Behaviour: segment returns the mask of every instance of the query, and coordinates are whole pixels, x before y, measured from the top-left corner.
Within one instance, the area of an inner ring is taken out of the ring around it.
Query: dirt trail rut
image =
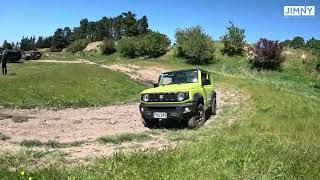
[[[83,144],[77,147],[62,148],[62,151],[74,158],[82,158],[100,155],[106,155],[111,154],[117,151],[117,146],[100,144],[95,140],[99,137],[106,135],[112,135],[126,133],[135,133],[151,131],[142,125],[137,102],[132,104],[116,105],[107,107],[85,108],[57,110],[35,109],[12,109],[0,108],[0,132],[10,137],[10,139],[5,141],[0,141],[1,147],[11,149],[18,146],[17,144],[23,140],[39,140],[43,142],[54,141],[61,143],[83,142]],[[119,65],[101,65],[101,67],[125,73],[135,80],[139,80],[148,83],[153,83],[157,82],[159,73],[166,71],[165,69],[140,67],[135,65]],[[241,93],[235,90],[223,89],[217,89],[218,116],[224,106],[235,105],[239,104],[241,100]],[[146,141],[137,144],[133,143],[124,143],[124,147],[138,146],[143,149],[148,148],[154,148],[158,149],[168,145],[172,145],[171,143],[158,137],[157,140]],[[13,121],[13,117],[24,117],[25,122],[18,123]],[[82,63],[91,64],[90,62],[83,60],[75,63]]]

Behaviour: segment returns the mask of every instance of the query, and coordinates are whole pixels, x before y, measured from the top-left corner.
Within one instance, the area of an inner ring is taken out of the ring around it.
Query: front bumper
[[[180,122],[190,119],[195,113],[196,112],[196,108],[197,102],[189,102],[191,103],[177,104],[149,104],[141,103],[139,107],[140,111],[141,114],[143,118],[148,120],[151,121],[173,120]],[[157,112],[163,112],[167,113],[167,118],[164,119],[154,118],[154,113]]]

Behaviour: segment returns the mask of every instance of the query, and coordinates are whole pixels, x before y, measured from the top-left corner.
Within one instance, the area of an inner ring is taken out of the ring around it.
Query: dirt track
[[[71,143],[77,141],[83,142],[82,146],[76,147],[63,148],[63,151],[70,155],[71,157],[80,158],[91,156],[112,154],[117,151],[117,147],[113,145],[104,145],[100,144],[95,140],[99,137],[105,135],[111,135],[125,133],[137,133],[151,130],[144,127],[140,120],[140,115],[137,102],[133,104],[128,104],[94,108],[65,109],[56,111],[52,110],[38,109],[0,109],[0,131],[11,138],[6,141],[0,141],[1,144],[8,148],[16,147],[16,143],[26,139],[32,140],[36,139],[45,142],[52,140],[62,143]],[[101,67],[123,72],[127,74],[134,79],[143,81],[149,83],[153,83],[157,81],[159,73],[166,70],[158,68],[143,68],[133,65],[113,65],[109,66],[103,65]],[[240,93],[234,90],[228,89],[217,89],[218,117],[224,106],[236,105],[240,103],[241,99]],[[157,139],[145,142],[139,143],[140,148],[160,148],[164,146],[172,144],[158,136]],[[16,117],[23,117],[27,122],[15,123],[12,119]],[[135,144],[128,143],[123,146],[131,146]]]

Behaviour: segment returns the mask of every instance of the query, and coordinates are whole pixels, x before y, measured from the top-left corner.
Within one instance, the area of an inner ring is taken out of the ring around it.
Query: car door
[[[200,76],[202,76],[202,81],[203,83],[205,79],[206,80],[210,83],[206,84],[203,84],[203,88],[205,93],[205,98],[204,96],[205,101],[205,105],[207,108],[210,103],[211,99],[211,92],[213,88],[212,82],[211,79],[210,74],[206,73],[204,73]]]

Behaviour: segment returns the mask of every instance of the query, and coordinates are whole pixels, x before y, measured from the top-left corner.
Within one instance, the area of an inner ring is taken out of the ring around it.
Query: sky
[[[174,37],[175,31],[179,28],[184,28],[196,25],[200,25],[214,40],[218,40],[225,32],[225,26],[228,25],[228,21],[232,21],[238,26],[245,29],[246,39],[249,42],[254,43],[260,38],[266,38],[274,40],[280,40],[291,39],[295,36],[299,35],[307,39],[314,37],[320,39],[320,0],[219,0],[117,0],[1,0],[0,21],[0,44],[5,40],[12,42],[20,41],[23,36],[40,35],[45,36],[52,35],[57,28],[62,28],[67,26],[72,27],[78,26],[81,19],[86,18],[90,21],[95,21],[104,16],[111,17],[121,14],[121,12],[132,11],[139,17],[146,15],[149,20],[149,28],[168,35],[170,39],[174,42]],[[283,5],[314,5],[316,15],[311,17],[285,17],[283,14]]]

